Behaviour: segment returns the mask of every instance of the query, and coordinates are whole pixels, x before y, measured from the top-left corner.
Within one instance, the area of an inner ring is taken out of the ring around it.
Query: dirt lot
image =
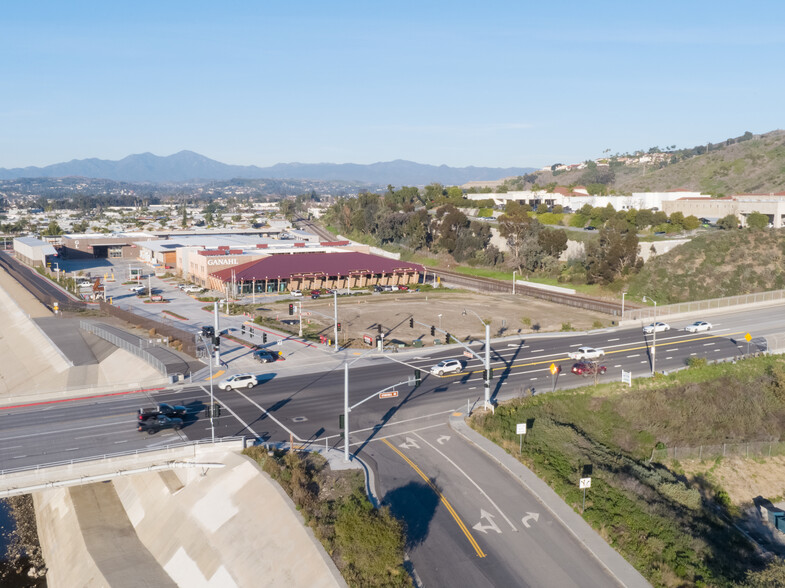
[[[457,292],[441,289],[424,292],[396,292],[338,298],[338,321],[343,326],[338,338],[341,344],[348,343],[352,346],[362,346],[362,335],[376,336],[380,324],[386,341],[396,340],[410,345],[414,340],[421,339],[425,345],[433,345],[434,338],[444,341],[444,335],[437,332],[435,337],[430,336],[430,325],[441,329],[462,340],[472,339],[484,339],[484,326],[473,312],[491,323],[491,338],[545,331],[561,331],[563,327],[578,330],[610,326],[612,318],[607,315],[559,305],[540,300],[505,294],[486,295],[470,292]],[[302,300],[305,329],[333,338],[333,301],[330,296],[316,300],[307,297]],[[258,307],[256,313],[269,318],[288,320],[288,303]],[[409,318],[414,317],[414,329],[409,327]]]

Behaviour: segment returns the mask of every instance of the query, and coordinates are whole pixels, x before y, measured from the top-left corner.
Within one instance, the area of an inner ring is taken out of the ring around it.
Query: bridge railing
[[[40,471],[41,470],[72,465],[103,461],[119,458],[156,452],[164,452],[169,450],[213,444],[212,440],[208,439],[202,440],[190,441],[184,441],[160,446],[150,447],[85,457],[20,467],[4,469],[0,469],[0,476],[24,472]],[[243,442],[244,444],[247,438],[243,436],[230,436],[230,437],[215,438],[215,445],[219,444]]]
[[[139,346],[135,345],[131,342],[124,339],[94,323],[82,320],[80,322],[80,328],[85,331],[90,332],[120,348],[121,348],[135,355],[149,364],[162,374],[167,375],[167,369],[164,363]]]

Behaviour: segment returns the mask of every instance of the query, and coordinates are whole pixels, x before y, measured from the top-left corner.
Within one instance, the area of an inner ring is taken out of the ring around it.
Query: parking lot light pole
[[[653,302],[654,306],[653,334],[653,339],[651,351],[652,361],[652,376],[654,376],[656,372],[656,340],[657,324],[656,317],[657,302],[650,297],[648,297],[648,301]],[[642,301],[647,303],[647,297],[643,295]]]
[[[484,380],[484,406],[486,409],[490,408],[490,327],[490,323],[485,321],[474,311],[470,309],[464,309],[463,313],[464,317],[468,311],[475,315],[485,326],[485,348],[484,365],[485,369]]]

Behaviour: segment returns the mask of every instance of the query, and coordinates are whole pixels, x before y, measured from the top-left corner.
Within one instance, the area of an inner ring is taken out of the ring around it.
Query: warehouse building
[[[224,292],[234,297],[253,293],[269,293],[326,288],[352,288],[379,285],[406,285],[419,283],[421,276],[425,277],[425,268],[421,265],[358,252],[324,253],[301,253],[289,255],[276,255],[213,272],[209,276],[208,287]]]
[[[19,237],[13,239],[13,246],[15,257],[22,262],[32,267],[44,267],[59,255],[53,246],[47,242],[33,237]]]

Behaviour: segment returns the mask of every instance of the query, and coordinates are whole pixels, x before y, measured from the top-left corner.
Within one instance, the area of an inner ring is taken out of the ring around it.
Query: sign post
[[[522,452],[522,440],[527,431],[527,423],[517,423],[516,426],[516,434],[518,434],[520,438],[519,449],[519,454],[523,453]]]
[[[557,367],[555,363],[551,363],[549,367],[550,372],[552,376],[552,392],[556,391],[555,390],[556,382],[556,376],[559,370],[558,365]]]
[[[585,509],[585,503],[586,489],[591,487],[591,477],[581,478],[579,481],[579,489],[583,489],[583,495],[582,514]]]
[[[744,337],[747,342],[747,354],[749,357],[750,349],[750,342],[752,337],[751,337],[750,333],[746,333],[745,337]]]
[[[631,386],[631,382],[632,380],[631,375],[631,371],[629,372],[622,370],[621,375],[622,373],[621,377],[622,383],[625,383]]]

